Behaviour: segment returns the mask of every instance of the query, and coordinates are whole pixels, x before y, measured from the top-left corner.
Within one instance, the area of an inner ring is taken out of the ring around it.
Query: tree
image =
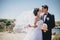
[[[53,35],[56,35],[56,32],[54,32]]]

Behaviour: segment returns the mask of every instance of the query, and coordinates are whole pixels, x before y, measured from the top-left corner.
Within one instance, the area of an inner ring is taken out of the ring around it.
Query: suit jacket
[[[48,13],[44,22],[45,23],[46,23],[48,27],[48,31],[46,32],[41,31],[43,32],[43,37],[47,39],[47,38],[51,37],[52,32],[52,28],[56,27],[55,26],[55,20],[54,15],[52,15],[49,13]]]
[[[55,20],[54,15],[52,15],[49,13],[48,13],[44,23],[46,23],[48,26],[48,30],[50,30],[55,27]]]

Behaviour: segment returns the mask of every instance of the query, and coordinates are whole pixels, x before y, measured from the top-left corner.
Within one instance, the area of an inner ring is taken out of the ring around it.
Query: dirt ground
[[[12,33],[4,32],[0,32],[0,40],[23,40],[26,34],[27,33]]]

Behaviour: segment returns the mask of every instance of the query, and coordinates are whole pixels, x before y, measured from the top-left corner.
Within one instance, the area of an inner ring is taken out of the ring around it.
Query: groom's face
[[[42,7],[42,12],[46,13],[48,10],[46,8]]]

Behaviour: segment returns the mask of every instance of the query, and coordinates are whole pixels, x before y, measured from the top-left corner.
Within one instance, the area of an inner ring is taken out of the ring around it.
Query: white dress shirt
[[[47,12],[45,16],[44,14],[44,21],[45,21],[48,14]]]

